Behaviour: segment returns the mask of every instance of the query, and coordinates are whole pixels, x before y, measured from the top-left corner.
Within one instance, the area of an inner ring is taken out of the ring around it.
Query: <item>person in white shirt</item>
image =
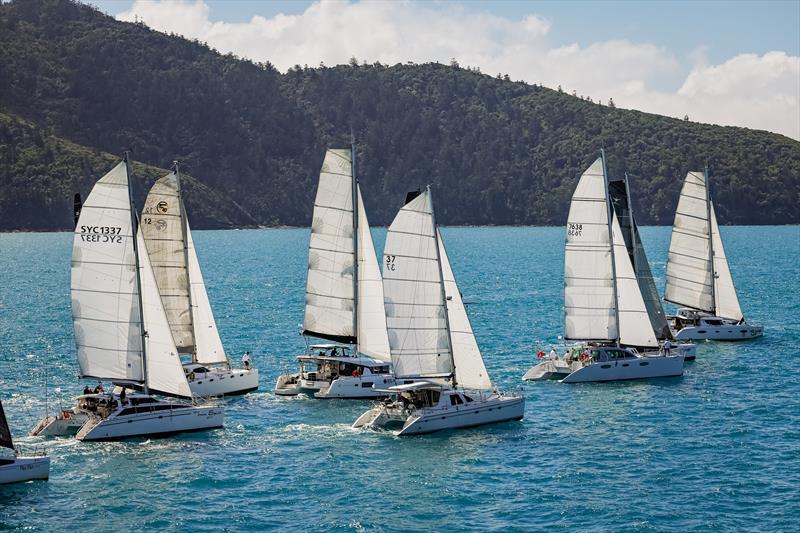
[[[246,370],[249,370],[250,368],[251,361],[250,356],[250,352],[246,351],[242,357],[242,361]]]
[[[551,346],[551,350],[549,354],[549,358],[554,361],[558,359],[558,354],[555,348]]]

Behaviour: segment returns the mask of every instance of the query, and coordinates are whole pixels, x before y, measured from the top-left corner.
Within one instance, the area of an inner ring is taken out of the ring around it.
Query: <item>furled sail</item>
[[[163,306],[154,272],[145,249],[145,242],[141,228],[137,233],[139,256],[140,275],[142,287],[142,305],[145,329],[147,333],[145,351],[147,358],[147,383],[149,387],[164,393],[186,397],[192,397],[192,393],[189,387],[172,334],[165,310]]]
[[[625,345],[641,347],[658,347],[658,342],[651,324],[650,319],[628,251],[616,213],[612,213],[612,235],[615,263],[617,300],[618,302],[619,342]]]
[[[446,299],[450,332],[457,384],[465,388],[476,389],[492,389],[492,384],[486,369],[453,272],[441,237],[441,233],[437,228],[439,248]]]
[[[688,172],[681,191],[672,231],[666,268],[666,281],[665,300],[677,304],[713,313],[715,309],[712,272],[708,198],[706,187],[706,177],[703,172]]]
[[[358,303],[357,307],[358,317],[358,351],[371,357],[384,361],[390,361],[390,351],[387,331],[384,301],[383,283],[361,193],[360,186],[356,185],[357,189],[358,213]]]
[[[608,225],[608,209],[606,198],[603,163],[602,158],[598,158],[582,175],[573,195],[568,216],[565,252],[565,337],[569,339],[614,341],[619,337],[614,298],[614,283]]]
[[[630,261],[634,270],[655,336],[661,340],[672,338],[672,336],[660,298],[639,233],[630,202],[627,178],[620,180],[609,181],[609,194],[613,208],[618,220]]]
[[[199,363],[208,365],[219,363],[226,363],[228,359],[223,347],[210,303],[194,245],[191,231],[187,222],[186,229],[187,242],[188,270],[191,292],[191,300],[193,307],[193,322],[196,347],[195,360]]]
[[[124,160],[98,181],[83,205],[74,235],[71,269],[71,294],[73,322],[80,376],[102,379],[114,379],[143,382],[144,378],[141,361],[142,347],[141,319],[139,313],[139,294],[132,234],[132,223],[128,188],[127,165]]]
[[[391,356],[395,374],[398,378],[411,377],[446,377],[452,374],[452,362],[446,310],[442,287],[442,274],[439,263],[430,190],[418,195],[403,206],[388,229],[384,252],[383,280],[386,316]]]
[[[715,299],[716,307],[715,314],[721,317],[726,318],[733,319],[738,321],[743,319],[743,314],[741,309],[724,249],[715,213],[713,201],[710,206],[713,253],[715,280]]]
[[[194,326],[192,322],[191,300],[184,237],[182,205],[180,194],[177,173],[172,172],[155,182],[146,199],[142,213],[141,227],[147,247],[147,251],[176,346],[183,353],[193,353],[195,349]]]
[[[9,426],[3,408],[2,401],[0,401],[0,447],[4,447],[13,450],[14,448],[13,442]]]
[[[314,206],[310,240],[305,304],[304,334],[340,342],[353,343],[356,335],[354,313],[355,304],[354,271],[354,225],[351,151],[342,149],[328,149],[322,167]]]

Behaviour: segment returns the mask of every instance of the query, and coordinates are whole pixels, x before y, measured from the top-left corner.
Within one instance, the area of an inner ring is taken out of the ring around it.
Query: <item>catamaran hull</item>
[[[362,427],[388,429],[399,426],[398,436],[418,435],[451,429],[460,429],[513,420],[521,420],[524,415],[524,398],[515,396],[493,396],[484,400],[476,400],[468,404],[441,408],[442,407],[418,410],[409,415],[399,415],[381,405],[361,415],[351,427],[355,428]]]
[[[341,376],[331,382],[329,386],[321,389],[313,395],[319,399],[376,399],[388,396],[385,392],[380,392],[374,389],[386,389],[396,384],[394,378],[387,376],[382,377],[371,375],[370,376],[352,377]]]
[[[205,397],[227,395],[240,395],[257,390],[259,386],[259,373],[257,369],[243,370],[245,369],[210,369],[210,372],[201,377],[197,377],[189,382],[190,389],[195,396]]]
[[[205,430],[223,427],[224,419],[224,410],[220,407],[204,407],[188,406],[183,408],[126,415],[120,415],[116,414],[106,419],[90,418],[76,436],[78,440],[90,441],[115,440],[136,437],[149,437],[173,435],[177,433]]]
[[[9,464],[1,464],[4,460],[0,459],[0,484],[5,484],[35,480],[46,480],[49,478],[50,462],[50,457],[17,457],[12,459],[13,462]]]
[[[684,358],[681,354],[676,356],[644,357],[631,360],[625,360],[591,363],[571,373],[562,380],[563,383],[599,382],[682,376],[684,369]]]
[[[74,436],[87,421],[89,416],[84,413],[75,413],[71,411],[66,411],[54,416],[50,415],[43,418],[31,432],[30,436],[43,436],[47,437],[68,436]]]
[[[745,325],[695,326],[691,326],[685,327],[674,333],[674,337],[678,340],[702,340],[733,341],[750,340],[763,336],[763,327],[759,326]]]

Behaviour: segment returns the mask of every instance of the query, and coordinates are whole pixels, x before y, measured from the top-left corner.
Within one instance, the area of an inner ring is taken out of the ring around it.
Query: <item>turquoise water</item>
[[[522,391],[527,399],[525,421],[406,439],[348,428],[369,402],[277,398],[270,393],[279,373],[293,368],[293,357],[304,348],[300,330],[308,230],[196,231],[195,238],[223,341],[234,358],[251,349],[262,376],[261,391],[227,401],[225,429],[167,439],[104,444],[18,438],[23,447],[45,445],[52,457],[51,481],[0,487],[0,529],[160,531],[275,530],[542,530],[559,529],[643,531],[734,530],[797,531],[800,518],[800,389],[797,340],[800,335],[800,227],[724,227],[723,234],[743,308],[750,321],[766,326],[765,338],[747,343],[704,343],[683,378],[601,385],[522,384],[520,379],[540,348],[548,348],[561,332],[563,228],[443,228],[444,238],[491,376],[500,389]],[[15,435],[22,437],[44,413],[44,379],[50,382],[50,404],[68,406],[79,389],[70,318],[69,285],[70,233],[53,234],[0,234],[0,391]],[[661,290],[670,228],[643,228],[643,238]],[[375,230],[378,251],[386,231]]]

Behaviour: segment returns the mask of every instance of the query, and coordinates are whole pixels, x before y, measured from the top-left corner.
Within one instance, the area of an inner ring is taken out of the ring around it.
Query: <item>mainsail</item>
[[[180,179],[177,169],[155,182],[145,202],[141,227],[145,238],[149,257],[176,347],[182,353],[192,354],[193,361],[203,364],[227,363],[228,359],[221,342],[205,286],[181,195]]]
[[[73,320],[78,360],[81,376],[145,384],[166,393],[190,397],[191,393],[174,344],[140,228],[136,234],[136,246],[133,237],[133,222],[129,192],[127,162],[123,161],[97,182],[82,209],[74,237],[71,278]]]
[[[665,301],[741,321],[743,317],[722,243],[714,209],[707,187],[707,172],[689,172],[682,188],[673,226],[667,262]]]
[[[485,366],[455,278],[445,248],[440,232],[437,227],[440,259],[447,304],[447,313],[451,339],[454,365],[458,384],[465,388],[476,389],[492,389],[492,384]]]
[[[442,271],[440,267],[430,191],[427,190],[409,201],[400,210],[388,229],[384,252],[383,282],[386,316],[391,357],[396,378],[418,377],[450,377],[453,372],[450,335],[448,329],[446,304],[444,295]]]
[[[387,362],[390,358],[386,323],[382,280],[359,185],[354,177],[352,154],[351,150],[329,149],[326,154],[322,167],[314,207],[310,239],[305,312],[303,328],[306,335],[357,345],[358,352]]]
[[[14,448],[13,442],[9,426],[3,408],[2,401],[0,401],[0,447],[8,448],[13,450]]]
[[[616,314],[615,296],[604,171],[602,158],[598,158],[582,175],[573,195],[568,216],[565,250],[565,339],[615,341],[620,337]]]

